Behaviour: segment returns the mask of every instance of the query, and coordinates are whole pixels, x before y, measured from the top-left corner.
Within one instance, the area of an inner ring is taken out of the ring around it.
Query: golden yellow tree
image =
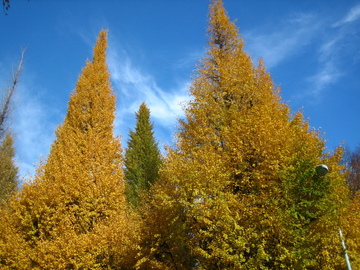
[[[106,62],[107,32],[101,31],[95,47],[92,61],[88,61],[79,78],[75,90],[71,95],[65,120],[56,131],[56,137],[46,161],[38,170],[34,180],[24,186],[20,193],[14,198],[3,212],[0,228],[0,263],[12,269],[96,269],[105,268],[130,269],[135,259],[137,250],[138,228],[135,217],[126,207],[124,188],[122,151],[119,138],[115,137],[113,124],[115,116],[116,99],[110,84],[110,77]]]
[[[338,165],[340,161],[341,151],[324,158],[324,142],[319,133],[311,130],[300,114],[292,116],[288,106],[281,101],[279,90],[273,83],[261,60],[255,67],[249,55],[243,51],[244,43],[234,23],[229,20],[221,0],[215,0],[210,7],[207,56],[202,59],[190,88],[192,99],[185,108],[186,120],[181,120],[175,149],[169,149],[160,180],[155,184],[144,212],[149,237],[145,239],[144,258],[138,262],[145,268],[170,269],[331,269],[341,266],[341,248],[338,244],[337,227],[341,205],[346,201],[347,189],[343,182],[342,167]],[[315,174],[315,166],[325,162],[333,169],[327,177]]]
[[[11,133],[7,133],[4,139],[0,145],[0,205],[9,197],[16,191],[18,183],[18,168],[16,167],[14,159],[15,155],[14,141],[12,137]]]
[[[360,192],[357,191],[347,209],[344,215],[342,216],[341,229],[344,235],[344,240],[346,244],[346,248],[352,268],[353,269],[360,269],[360,214],[359,216],[360,210]]]

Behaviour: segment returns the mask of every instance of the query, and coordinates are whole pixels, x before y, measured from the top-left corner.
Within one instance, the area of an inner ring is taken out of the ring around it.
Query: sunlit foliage
[[[0,205],[9,197],[14,193],[17,187],[18,181],[18,169],[15,163],[15,153],[14,142],[11,134],[7,133],[0,145]]]
[[[360,222],[360,193],[358,190],[352,199],[351,203],[348,207],[345,215],[342,217],[341,228],[344,234],[344,237],[347,250],[349,256],[352,269],[360,269]]]
[[[326,152],[324,140],[320,131],[312,129],[301,113],[292,113],[287,103],[281,100],[280,89],[274,83],[262,59],[256,65],[244,50],[244,42],[235,24],[229,19],[221,0],[213,0],[209,12],[208,43],[206,55],[201,59],[190,87],[191,100],[185,105],[185,119],[180,119],[174,147],[167,147],[167,154],[162,163],[150,120],[150,112],[144,102],[136,114],[137,121],[135,131],[131,131],[124,160],[119,138],[114,136],[114,126],[116,103],[106,62],[107,32],[101,31],[95,47],[92,61],[87,62],[71,95],[65,120],[58,128],[48,157],[39,165],[36,175],[0,207],[0,269],[223,269],[345,269],[346,265],[339,235],[339,227],[343,231],[353,269],[360,268],[360,195],[356,188],[351,193],[346,181],[349,174],[343,161],[343,149],[340,145],[333,153]],[[0,158],[11,163],[13,152],[11,137],[6,137],[0,149]],[[317,174],[316,167],[320,164],[326,164],[330,171],[325,175]],[[1,156],[5,149],[10,149],[5,158]],[[127,203],[126,190],[129,200],[135,207]]]
[[[318,132],[311,129],[300,113],[292,115],[287,104],[281,101],[279,90],[274,84],[262,61],[254,65],[249,55],[243,51],[244,42],[234,23],[229,20],[221,0],[216,0],[210,5],[207,54],[200,62],[190,88],[192,99],[185,108],[186,118],[180,122],[176,146],[169,149],[161,176],[151,193],[145,214],[148,236],[140,265],[160,269],[332,269],[343,266],[343,261],[337,228],[348,193],[341,167],[341,149],[330,155],[324,153],[324,141]],[[320,163],[328,164],[332,171],[326,176],[316,175],[315,168]]]
[[[115,97],[110,84],[110,77],[106,63],[107,31],[101,31],[95,47],[92,61],[88,61],[79,78],[75,89],[71,95],[65,120],[56,131],[56,137],[46,161],[39,166],[35,178],[23,187],[20,193],[10,201],[9,205],[1,210],[0,235],[0,264],[9,269],[98,269],[102,268],[130,269],[135,261],[137,251],[138,225],[135,217],[126,207],[122,152],[119,138],[114,137]]]

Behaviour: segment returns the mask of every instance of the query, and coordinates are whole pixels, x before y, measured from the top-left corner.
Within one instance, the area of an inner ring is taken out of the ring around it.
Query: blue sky
[[[64,119],[70,94],[85,63],[86,59],[90,59],[97,34],[102,28],[109,29],[108,63],[114,89],[119,97],[116,122],[116,133],[123,137],[124,147],[130,128],[134,128],[135,118],[134,113],[144,100],[150,108],[159,145],[170,144],[177,125],[176,119],[183,116],[180,103],[188,99],[187,87],[195,70],[195,65],[205,52],[207,19],[209,1],[205,0],[50,0],[12,0],[7,16],[0,13],[0,86],[4,87],[17,63],[22,48],[26,47],[25,62],[20,86],[17,93],[11,127],[16,134],[17,160],[22,177],[32,174],[41,156],[46,157],[54,137],[54,130]],[[246,43],[246,50],[255,61],[262,56],[276,84],[281,86],[281,97],[288,102],[293,112],[300,110],[310,121],[311,126],[324,132],[328,150],[332,150],[343,141],[348,148],[353,149],[360,144],[360,1],[344,0],[314,0],[291,1],[281,0],[267,1],[223,0],[231,20],[235,20]]]

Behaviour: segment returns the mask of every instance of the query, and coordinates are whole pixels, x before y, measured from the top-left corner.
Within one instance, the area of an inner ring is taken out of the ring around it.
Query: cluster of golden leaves
[[[348,254],[350,258],[352,269],[360,269],[360,243],[359,239],[360,231],[360,193],[358,190],[354,197],[348,205],[340,223],[342,231],[343,231],[347,249]]]
[[[142,261],[145,265],[150,262],[158,269],[279,269],[339,269],[346,266],[338,233],[338,227],[346,209],[349,192],[345,182],[344,168],[341,164],[342,147],[332,154],[325,154],[325,144],[319,132],[311,129],[300,113],[292,115],[287,104],[281,101],[279,90],[274,84],[262,61],[254,66],[249,55],[243,51],[244,43],[234,23],[230,21],[223,7],[222,1],[218,0],[211,5],[208,33],[209,39],[207,55],[201,62],[190,88],[192,99],[185,109],[186,119],[180,122],[176,147],[168,150],[160,180],[154,185],[145,214],[145,227],[148,231],[148,248]],[[323,162],[332,169],[325,178],[315,175],[315,167]],[[346,228],[346,237],[359,240],[360,234],[351,235]],[[354,258],[360,254],[354,251],[351,257]]]
[[[93,60],[87,63],[70,98],[67,116],[58,130],[48,158],[39,168],[34,179],[27,184],[0,209],[0,269],[289,269],[344,269],[345,262],[338,232],[339,225],[344,232],[353,266],[359,268],[360,248],[359,196],[350,201],[349,190],[344,181],[346,173],[342,165],[342,147],[332,153],[325,153],[325,143],[319,132],[310,129],[300,112],[292,116],[288,105],[281,101],[279,88],[275,86],[262,61],[255,66],[243,49],[244,43],[234,23],[229,20],[221,0],[214,0],[210,8],[208,35],[209,41],[207,55],[201,62],[190,88],[192,99],[185,108],[186,117],[180,124],[175,147],[167,149],[167,155],[162,165],[159,178],[147,193],[142,194],[142,200],[136,211],[127,204],[124,192],[123,158],[120,142],[113,132],[115,100],[106,63],[106,31],[101,32],[94,50]],[[325,177],[315,174],[315,166],[322,163],[329,165],[330,171]]]
[[[114,137],[113,126],[115,115],[115,98],[110,83],[110,76],[107,68],[105,51],[107,46],[106,31],[102,31],[95,46],[93,60],[88,62],[82,72],[69,102],[68,112],[63,124],[57,130],[56,137],[47,160],[40,166],[34,179],[29,183],[24,185],[20,192],[10,201],[6,208],[1,209],[0,240],[0,264],[10,269],[79,269],[130,268],[135,262],[138,249],[140,224],[137,216],[127,208],[124,192],[123,167],[122,152],[119,138]]]

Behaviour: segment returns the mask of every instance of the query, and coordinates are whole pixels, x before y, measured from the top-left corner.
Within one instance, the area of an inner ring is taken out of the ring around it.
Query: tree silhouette
[[[135,205],[138,205],[140,199],[139,196],[142,191],[148,190],[155,182],[158,177],[158,173],[161,163],[160,151],[159,151],[157,142],[154,137],[153,125],[150,121],[150,111],[146,104],[142,102],[136,115],[137,120],[135,130],[130,132],[129,136],[128,145],[125,154],[125,176],[127,193],[129,201]]]

